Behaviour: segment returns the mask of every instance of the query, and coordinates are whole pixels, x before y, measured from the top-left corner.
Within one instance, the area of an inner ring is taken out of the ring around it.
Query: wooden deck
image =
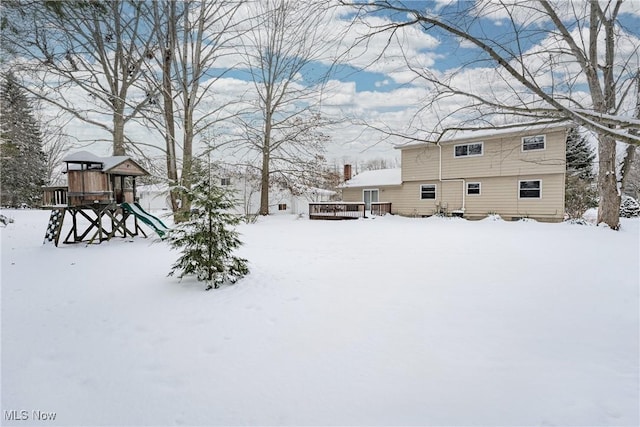
[[[322,202],[318,203],[309,203],[309,219],[334,220],[342,220],[364,218],[365,216],[365,204],[356,202]]]
[[[366,211],[366,206],[364,202],[319,202],[315,203],[309,203],[309,219],[334,220],[340,220],[366,218],[368,212],[373,216],[379,216],[391,213],[391,202],[372,202],[370,211]]]
[[[391,203],[389,202],[371,202],[371,215],[375,215],[380,216],[388,214],[391,214]]]

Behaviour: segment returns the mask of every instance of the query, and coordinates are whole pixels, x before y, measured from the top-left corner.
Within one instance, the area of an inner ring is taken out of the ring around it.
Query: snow
[[[95,163],[104,163],[104,158],[96,155],[92,153],[85,151],[79,151],[66,156],[61,160],[64,162],[72,162]]]
[[[33,411],[55,412],[56,418],[45,425],[454,425],[639,425],[639,220],[623,219],[619,233],[594,226],[435,218],[417,219],[389,216],[349,221],[312,221],[294,216],[273,216],[240,226],[245,244],[237,254],[250,260],[251,274],[233,286],[205,292],[203,283],[166,277],[178,254],[156,238],[114,239],[99,245],[42,245],[49,211],[2,211],[16,222],[0,229],[2,244],[2,425],[44,425],[33,420]],[[29,421],[8,421],[5,411],[28,411]]]
[[[68,155],[62,159],[63,162],[68,162],[67,167],[72,170],[79,170],[82,168],[76,163],[89,163],[102,164],[102,170],[107,171],[115,167],[128,160],[135,161],[129,156],[118,156],[100,157],[89,152],[85,151],[80,151]]]
[[[391,169],[385,169],[365,171],[356,175],[351,179],[341,184],[342,188],[374,186],[397,185],[402,185],[401,172],[401,168],[393,168]]]

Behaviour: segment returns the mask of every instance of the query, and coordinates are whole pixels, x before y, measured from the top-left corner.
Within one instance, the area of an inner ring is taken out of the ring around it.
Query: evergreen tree
[[[177,224],[168,234],[168,241],[172,248],[181,250],[182,254],[173,266],[169,276],[173,275],[178,271],[180,279],[186,275],[195,275],[197,279],[207,282],[206,290],[216,287],[224,283],[234,283],[248,273],[247,260],[233,255],[232,252],[242,244],[235,226],[240,223],[241,218],[228,212],[234,205],[231,195],[228,191],[216,186],[209,171],[194,174],[195,178],[190,189],[181,189],[191,203],[192,209],[188,220]],[[200,172],[202,167],[198,166],[193,169]]]
[[[42,191],[41,186],[45,183],[46,171],[46,164],[39,127],[33,115],[32,108],[25,93],[17,84],[13,74],[8,72],[0,88],[0,105],[1,111],[0,122],[0,202],[3,206],[18,207],[23,204],[30,206],[37,205],[41,199]]]
[[[594,184],[595,175],[593,169],[593,163],[595,156],[593,150],[589,145],[585,137],[580,135],[577,128],[572,128],[568,133],[566,144],[566,163],[567,167],[565,187],[565,211],[570,218],[580,218],[588,208],[597,206],[597,190]]]
[[[566,146],[566,153],[567,173],[573,176],[577,176],[582,179],[593,181],[595,177],[595,174],[593,170],[593,162],[595,158],[594,150],[590,147],[585,137],[580,134],[577,128],[572,128],[568,131]]]

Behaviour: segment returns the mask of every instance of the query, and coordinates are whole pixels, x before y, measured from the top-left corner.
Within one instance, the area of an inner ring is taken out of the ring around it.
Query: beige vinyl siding
[[[451,211],[462,208],[462,182],[441,182],[437,180],[426,180],[415,182],[407,182],[403,184],[402,191],[397,194],[395,198],[395,203],[392,204],[392,213],[408,216],[428,216],[436,213],[441,208]],[[436,199],[421,199],[421,186],[427,184],[436,185]]]
[[[370,190],[378,189],[379,202],[391,202],[393,207],[394,203],[396,203],[402,191],[402,186],[368,186],[366,187],[343,188],[342,193],[342,200],[346,202],[364,202],[363,192],[365,189]]]
[[[495,137],[473,140],[473,139],[442,143],[442,179],[449,179],[475,177],[486,177],[509,176],[531,174],[543,174],[564,173],[566,168],[565,159],[565,147],[566,131],[563,129],[545,133],[546,145],[544,150],[522,151],[522,136],[534,136],[540,134],[535,132],[515,136]],[[439,148],[433,144],[418,147],[402,149],[402,182],[439,179]],[[483,152],[482,156],[454,157],[454,146],[476,142],[483,142]]]
[[[343,188],[342,191],[342,200],[346,202],[363,202],[363,189],[361,188]]]
[[[428,146],[405,149],[401,151],[401,159],[402,181],[435,180],[439,179],[439,148],[435,145],[428,145]]]
[[[537,174],[506,177],[470,178],[459,181],[447,181],[429,180],[413,182],[406,182],[401,186],[391,186],[367,187],[367,189],[379,189],[379,202],[392,202],[391,213],[407,216],[429,216],[434,214],[441,208],[450,213],[462,208],[464,192],[465,202],[464,217],[472,219],[485,218],[488,214],[497,213],[506,220],[525,217],[546,221],[562,221],[564,214],[564,192],[565,178],[564,174]],[[519,182],[523,180],[541,180],[541,199],[519,199]],[[363,202],[363,188],[343,188],[343,201],[348,202]],[[419,187],[424,184],[436,184],[436,199],[421,200]],[[466,182],[477,182],[481,184],[481,195],[466,195]]]
[[[553,221],[562,221],[564,214],[564,192],[565,178],[564,174],[550,174],[544,175],[537,174],[509,177],[501,177],[474,179],[469,179],[468,182],[481,182],[481,195],[466,195],[466,202],[465,217],[472,218],[484,218],[490,213],[497,213],[505,219],[524,217]],[[541,180],[541,199],[525,199],[519,198],[519,183],[523,180]]]

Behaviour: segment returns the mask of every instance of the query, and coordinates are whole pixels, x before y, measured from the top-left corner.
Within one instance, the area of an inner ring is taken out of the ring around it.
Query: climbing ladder
[[[65,209],[63,208],[61,209],[53,209],[51,213],[45,236],[43,244],[53,242],[57,248],[61,232],[65,214]]]

